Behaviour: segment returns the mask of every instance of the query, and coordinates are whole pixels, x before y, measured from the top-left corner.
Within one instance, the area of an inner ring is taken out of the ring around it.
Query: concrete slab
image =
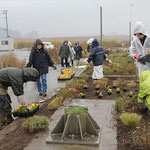
[[[117,150],[117,139],[116,141],[117,134],[115,126],[116,122],[113,117],[112,114],[114,100],[95,100],[79,99],[75,99],[77,100],[72,100],[71,104],[72,103],[76,103],[78,104],[87,106],[90,114],[98,124],[98,125],[102,127],[101,137],[100,144],[99,146],[92,146],[66,145],[46,144],[46,142],[45,142],[48,136],[51,132],[55,125],[58,121],[64,112],[64,108],[68,105],[71,103],[67,102],[63,105],[65,106],[60,107],[60,109],[55,112],[51,117],[50,122],[49,131],[41,133],[38,134],[39,137],[38,138],[33,140],[24,150]]]

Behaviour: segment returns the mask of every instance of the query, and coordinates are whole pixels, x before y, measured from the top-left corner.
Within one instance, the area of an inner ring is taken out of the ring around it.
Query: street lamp
[[[129,42],[131,45],[132,37],[132,8],[133,4],[130,4],[130,16],[129,29]]]

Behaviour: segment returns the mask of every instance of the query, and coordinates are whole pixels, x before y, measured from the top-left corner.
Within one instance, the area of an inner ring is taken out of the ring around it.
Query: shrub
[[[57,97],[53,99],[48,105],[48,107],[50,107],[52,109],[56,109],[60,107],[62,103],[63,99],[63,97]]]
[[[103,73],[107,75],[114,73],[113,72],[113,71],[110,67],[103,65]]]
[[[135,113],[124,113],[120,115],[120,118],[124,125],[130,127],[136,127],[139,123],[142,117],[142,116]]]
[[[127,108],[131,106],[134,102],[134,100],[128,97],[124,96],[125,97],[117,97],[115,101],[115,110],[119,112],[120,113],[127,111]]]
[[[49,119],[47,117],[43,116],[36,116],[28,118],[25,122],[24,121],[22,125],[25,130],[31,133],[32,132],[39,132],[39,131],[47,129],[49,124]]]
[[[25,68],[26,66],[26,62],[24,58],[24,60],[20,60],[14,55],[16,54],[11,53],[10,54],[4,55],[3,54],[0,58],[0,63],[1,61],[0,65],[0,69],[8,67],[12,67]]]
[[[138,85],[134,82],[130,83],[128,83],[127,86],[131,88],[137,87],[135,86]]]

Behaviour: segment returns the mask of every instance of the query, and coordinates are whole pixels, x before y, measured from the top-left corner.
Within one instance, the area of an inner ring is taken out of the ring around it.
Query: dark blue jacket
[[[78,45],[76,45],[74,49],[76,53],[76,57],[82,58],[82,50],[83,50],[80,44]]]
[[[87,61],[89,62],[92,61],[94,65],[94,66],[98,66],[103,64],[104,59],[106,59],[106,58],[103,48],[100,47],[98,41],[95,39],[92,43],[92,50]]]
[[[54,64],[51,58],[48,53],[44,48],[44,45],[43,45],[41,40],[39,39],[37,39],[34,45],[34,46],[31,51],[28,64],[27,63],[27,67],[29,67],[34,66],[32,67],[38,70],[40,74],[47,74],[48,72],[48,68],[49,66],[53,66]],[[43,47],[39,50],[37,49],[37,45],[38,45],[41,44],[42,46]]]

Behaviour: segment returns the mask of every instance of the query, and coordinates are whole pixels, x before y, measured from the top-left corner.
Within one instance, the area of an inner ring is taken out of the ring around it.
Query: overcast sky
[[[15,30],[19,30],[23,35],[29,32],[36,30],[42,36],[48,37],[73,36],[99,35],[99,6],[103,6],[103,33],[106,34],[118,33],[119,34],[128,34],[128,25],[130,18],[130,8],[132,8],[132,19],[133,27],[136,21],[141,21],[145,25],[148,32],[150,31],[150,21],[149,17],[150,11],[150,0],[0,0],[0,27],[5,27],[4,15],[2,15],[2,10],[8,10],[8,16],[9,28]],[[133,6],[131,7],[131,3]]]

